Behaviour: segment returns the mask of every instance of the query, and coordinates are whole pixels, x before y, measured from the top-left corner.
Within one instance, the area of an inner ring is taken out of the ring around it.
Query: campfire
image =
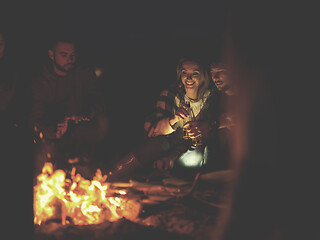
[[[54,170],[52,163],[45,163],[42,169],[42,173],[37,176],[37,183],[34,187],[34,225],[36,239],[44,239],[51,238],[65,240],[72,236],[75,239],[125,239],[133,234],[148,234],[169,239],[187,239],[191,236],[195,239],[205,239],[214,225],[220,208],[224,208],[224,185],[230,182],[231,173],[225,171],[209,174],[203,174],[198,180],[198,186],[194,188],[194,183],[171,177],[166,177],[160,181],[143,181],[131,180],[127,182],[108,182],[108,178],[98,169],[92,180],[86,179],[77,172],[76,168],[66,171],[60,169]]]
[[[47,162],[42,169],[42,173],[37,176],[37,184],[34,188],[34,223],[39,225],[49,220],[55,220],[59,219],[63,225],[69,224],[78,225],[98,224],[106,221],[113,222],[125,218],[132,221],[138,217],[141,209],[141,202],[127,198],[127,191],[123,189],[110,189],[111,184],[107,182],[107,175],[103,175],[99,168],[92,180],[85,179],[78,173],[74,167],[70,173],[59,169],[54,171],[52,163]]]

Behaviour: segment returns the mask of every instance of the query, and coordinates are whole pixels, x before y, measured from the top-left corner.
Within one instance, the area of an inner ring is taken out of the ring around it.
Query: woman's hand
[[[190,110],[188,106],[182,103],[180,107],[176,110],[174,117],[170,120],[171,125],[173,125],[179,121],[184,119],[188,117],[190,114]]]
[[[173,132],[174,131],[171,127],[169,123],[169,118],[163,118],[165,119],[161,119],[155,126],[151,128],[148,134],[148,137],[153,137],[161,135],[167,135]]]
[[[209,133],[212,129],[209,123],[205,121],[192,121],[185,124],[184,127],[186,130],[188,136],[192,139],[194,139],[200,136],[204,139],[208,139],[209,135]]]
[[[187,110],[190,108],[184,104],[182,104],[181,107],[180,107],[177,109],[173,118],[165,118],[160,120],[155,126],[151,128],[148,134],[148,137],[153,137],[161,135],[167,135],[173,132],[175,130],[170,126],[172,126],[177,123],[177,122],[186,118],[190,115],[190,110]]]
[[[177,119],[179,120],[177,121],[182,120],[186,118],[190,115],[190,110],[188,106],[182,103],[182,105],[176,110],[175,115],[175,119],[176,117]]]

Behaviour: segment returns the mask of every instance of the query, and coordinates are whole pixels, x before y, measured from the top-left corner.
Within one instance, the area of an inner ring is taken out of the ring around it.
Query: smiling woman
[[[159,97],[155,104],[154,112],[148,117],[144,125],[147,139],[136,148],[117,162],[113,168],[112,175],[113,180],[125,177],[143,165],[145,169],[155,168],[168,171],[172,174],[185,178],[193,178],[196,173],[206,165],[206,155],[207,141],[212,135],[216,128],[215,125],[217,113],[213,111],[214,107],[213,103],[216,97],[215,91],[210,82],[205,65],[196,57],[192,56],[187,58],[181,58],[177,65],[177,79],[161,92]]]
[[[201,64],[200,64],[195,60],[184,58],[182,58],[179,62],[177,68],[177,82],[181,81],[184,87],[184,90],[186,94],[190,99],[197,100],[197,99],[202,97],[205,91],[206,91],[209,84],[207,73],[207,72]]]
[[[173,133],[179,126],[180,128],[192,118],[196,119],[200,117],[199,114],[208,98],[211,93],[212,89],[208,89],[209,84],[209,80],[207,72],[200,60],[193,58],[181,58],[177,65],[177,79],[176,83],[167,89],[161,92],[159,100],[156,103],[156,111],[153,116],[154,119],[146,122],[145,125],[145,129],[148,133],[148,137],[154,137],[160,135],[167,135]],[[199,133],[194,127],[190,132],[191,138]]]
[[[177,168],[193,168],[198,169],[206,164],[205,154],[206,150],[206,142],[210,137],[214,130],[215,116],[216,112],[211,110],[214,108],[215,91],[210,84],[207,70],[202,61],[195,57],[189,57],[187,58],[181,58],[178,62],[176,70],[177,72],[177,81],[161,92],[158,101],[156,101],[155,110],[145,123],[145,130],[149,138],[164,137],[169,142],[170,148],[161,158],[156,160],[154,166],[158,168],[167,170]]]

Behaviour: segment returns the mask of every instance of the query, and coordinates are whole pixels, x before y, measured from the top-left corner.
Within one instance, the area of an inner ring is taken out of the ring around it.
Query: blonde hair
[[[200,67],[200,76],[199,81],[200,79],[200,84],[198,89],[197,96],[198,99],[201,99],[204,95],[209,86],[210,82],[208,72],[204,65],[199,59],[195,58],[181,58],[178,62],[176,71],[177,73],[177,81],[179,89],[179,92],[185,94],[185,90],[183,85],[181,81],[182,69],[182,67],[183,63],[188,62],[193,62],[197,63]]]

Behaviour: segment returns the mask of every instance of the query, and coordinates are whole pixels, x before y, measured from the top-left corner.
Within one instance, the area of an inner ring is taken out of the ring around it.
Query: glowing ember
[[[62,170],[53,171],[53,167],[51,163],[45,163],[41,173],[37,178],[37,184],[34,188],[34,223],[39,225],[49,219],[61,218],[62,224],[68,224],[70,219],[73,224],[79,225],[94,224],[100,223],[104,221],[115,221],[124,217],[132,221],[137,218],[141,208],[141,204],[139,202],[126,198],[127,192],[124,190],[110,190],[110,183],[106,182],[107,176],[102,174],[98,168],[95,176],[92,181],[85,179],[79,174],[75,174],[75,168],[71,170],[70,178],[66,178],[66,173]]]

